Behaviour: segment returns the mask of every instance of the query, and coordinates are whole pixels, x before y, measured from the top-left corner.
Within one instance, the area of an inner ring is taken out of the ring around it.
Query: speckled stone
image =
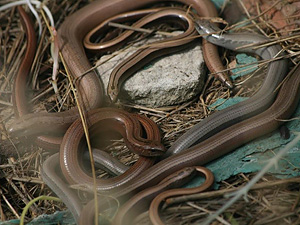
[[[126,103],[130,103],[142,105],[150,107],[159,107],[179,104],[192,98],[199,94],[203,87],[205,75],[205,67],[201,47],[201,42],[199,39],[199,44],[177,53],[160,58],[152,62],[126,80],[122,87],[118,97],[121,102]],[[135,51],[138,47],[130,47],[128,49],[113,53],[114,57],[110,55],[103,56],[98,63],[107,61],[97,68],[106,89],[108,82],[110,73],[116,65]],[[108,61],[106,60],[112,58]]]

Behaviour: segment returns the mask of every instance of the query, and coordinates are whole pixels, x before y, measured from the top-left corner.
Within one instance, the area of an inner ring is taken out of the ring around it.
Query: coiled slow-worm
[[[82,41],[85,35],[94,27],[103,21],[120,13],[133,10],[153,4],[164,2],[161,0],[145,0],[141,1],[129,0],[99,0],[88,5],[67,18],[58,30],[58,37],[61,52],[66,62],[68,69],[76,83],[77,89],[83,108],[87,111],[90,109],[99,107],[103,100],[103,90],[101,82],[94,71],[86,72],[90,70],[91,66],[86,56],[82,45]],[[74,120],[78,118],[78,111],[76,107],[66,111],[54,113],[49,113],[27,114],[18,119],[14,123],[8,130],[12,133],[17,133],[21,135],[28,135],[33,134],[40,135],[41,132],[60,133],[64,132]],[[174,0],[178,2],[191,6],[196,11],[198,15],[206,17],[216,17],[217,13],[215,8],[211,1],[207,0]],[[204,57],[209,68],[214,72],[222,70],[223,66],[218,57],[218,52],[216,47],[204,40],[203,41]],[[45,148],[52,149],[58,149],[62,139],[58,137],[48,137],[44,136],[38,138],[39,145]],[[175,2],[170,0],[165,2]],[[223,82],[230,82],[225,80]]]

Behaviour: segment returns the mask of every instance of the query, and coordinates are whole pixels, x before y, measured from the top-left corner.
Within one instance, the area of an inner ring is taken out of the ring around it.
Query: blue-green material
[[[50,215],[45,214],[38,217],[34,219],[30,222],[25,224],[28,225],[58,225],[56,224],[65,225],[76,225],[71,213],[68,211],[62,211],[60,212],[55,212],[54,214]],[[0,225],[15,225],[19,224],[20,221],[16,219],[14,220],[12,220],[4,222],[0,222]]]
[[[265,164],[271,158],[291,140],[293,136],[288,140],[281,138],[279,133],[277,130],[272,133],[257,139],[237,149],[233,152],[207,165],[207,166],[214,173],[216,182],[219,182],[239,173],[247,173],[259,171]],[[272,168],[269,172],[280,178],[286,178],[300,176],[300,142],[298,145],[291,149],[285,157],[279,161],[277,168]],[[42,215],[27,224],[29,225],[44,224],[44,225],[67,224],[75,225],[75,221],[73,219],[71,214],[67,211],[57,212],[52,215]],[[215,108],[220,110],[241,101],[247,98],[236,97],[227,100],[219,99],[209,108]],[[254,62],[256,59],[250,56],[243,54],[237,54],[237,63],[240,65]],[[300,132],[300,120],[294,120],[287,123],[288,128],[293,132]],[[5,222],[0,222],[0,225],[12,225],[19,224],[19,220],[12,220]],[[225,0],[212,0],[219,10],[222,6]],[[190,183],[187,187],[197,186],[202,182],[200,178]],[[237,73],[238,71],[246,69],[244,68],[233,70],[233,73]],[[300,106],[294,116],[300,115]],[[245,75],[245,72],[236,74],[239,76]],[[256,69],[247,70],[247,74]],[[234,80],[237,77],[233,77]]]
[[[237,66],[241,66],[245,65],[250,64],[250,65],[238,68],[232,69],[232,71],[233,75],[231,76],[232,80],[234,80],[239,77],[246,75],[256,70],[258,67],[257,59],[251,56],[249,56],[243,53],[236,55]]]
[[[300,120],[296,119],[286,123],[286,125],[291,132],[291,137],[287,140],[282,138],[278,130],[257,139],[214,161],[206,165],[215,175],[216,184],[215,187],[218,187],[217,182],[228,179],[230,177],[240,173],[250,173],[260,171],[268,161],[290,141],[294,137],[293,132],[300,132]],[[278,162],[277,168],[271,168],[269,172],[270,173],[279,178],[288,178],[300,176],[300,143],[289,150],[285,157]],[[245,99],[240,97],[227,100],[219,99],[214,105],[219,105],[216,109],[220,110]],[[202,183],[201,179],[196,179],[187,186],[189,187],[193,187]],[[292,118],[298,118],[300,115],[300,105],[294,114]]]
[[[221,9],[223,5],[225,0],[212,0],[212,1],[215,5],[218,11],[219,10]]]

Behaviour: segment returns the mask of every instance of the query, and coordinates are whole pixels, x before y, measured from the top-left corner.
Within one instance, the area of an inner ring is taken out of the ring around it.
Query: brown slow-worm
[[[237,122],[242,119],[243,111],[244,108],[248,109],[253,114],[257,113],[256,109],[257,110],[264,110],[271,104],[273,99],[277,95],[274,92],[274,90],[280,82],[285,75],[286,65],[286,61],[278,60],[280,61],[271,62],[269,68],[268,74],[272,74],[264,82],[268,85],[263,85],[262,89],[252,98],[251,97],[248,101],[251,107],[249,108],[244,104],[239,104],[245,107],[239,108],[231,107],[231,111],[226,111],[226,115],[229,114],[226,118],[220,118],[215,122],[223,121],[225,124],[228,123],[227,118],[231,116],[230,112],[237,112],[239,120]],[[228,44],[229,47],[241,45],[249,42],[249,39],[253,40],[257,42],[265,39],[258,35],[240,34],[224,34],[220,37],[215,34],[210,38],[218,38],[223,45]],[[188,162],[197,162],[197,158],[205,161],[207,160],[211,160],[211,158],[201,154],[203,152],[199,150],[199,155],[196,154],[196,150],[192,151],[192,150],[199,148],[200,146],[196,145],[198,147],[192,147],[186,150],[188,155],[193,153],[198,156],[193,159],[189,157],[187,161],[186,158],[180,159],[175,162],[171,161],[174,157],[177,159],[183,155],[181,154],[178,156],[173,156],[169,159],[163,160],[156,165],[161,165],[162,169],[168,167],[170,171],[175,170],[176,166],[173,168],[174,165],[183,164],[183,165]],[[76,126],[76,132],[81,133],[77,135],[78,140],[72,140],[72,131],[68,129],[68,133],[64,137],[66,147],[62,146],[61,149],[65,149],[65,151],[69,151],[68,149],[79,149],[79,141],[82,136],[83,138],[83,130],[79,122],[77,120],[77,125],[73,124],[73,130]],[[75,174],[73,176],[73,182],[85,183],[88,179],[83,180],[84,173],[80,172],[80,170],[76,161],[69,160],[69,162],[73,168],[73,170],[68,172]],[[258,49],[254,51],[266,58],[273,56],[281,50],[275,45],[274,47]],[[207,143],[209,139],[213,144],[208,144],[207,148],[211,148],[216,144],[220,143],[216,136],[217,136],[224,131],[222,131],[213,136],[215,138],[208,137],[203,143]],[[155,173],[151,173],[151,174],[140,179],[149,179],[149,183],[152,179],[148,177],[153,177]],[[157,177],[162,176],[162,171],[156,171]],[[271,123],[269,119],[273,117],[269,117],[268,119],[263,118],[263,121],[266,122]],[[231,131],[228,133],[233,133],[234,135],[225,137],[233,138],[236,133]],[[236,128],[241,123],[237,123],[231,126]],[[98,188],[99,191],[104,191],[100,184]],[[246,137],[251,138],[256,137],[256,135]],[[69,154],[78,154],[73,151]],[[75,158],[75,156],[71,157],[70,155],[70,159]],[[267,87],[272,88],[268,91]],[[208,30],[210,28],[208,24],[207,26]],[[278,75],[279,76],[274,76],[274,73]],[[156,168],[155,164],[152,168]],[[89,181],[91,184],[91,177]],[[254,116],[255,119],[258,116]],[[240,143],[237,140],[236,143]],[[201,150],[202,148],[202,144],[201,142]],[[171,163],[168,163],[170,159]],[[213,152],[213,149],[210,151]],[[260,106],[257,108],[255,107]],[[229,129],[232,127],[227,128]],[[124,189],[128,190],[127,188]]]
[[[78,126],[78,123],[82,125],[80,120],[76,120],[67,131],[62,141],[60,152],[60,161],[61,169],[67,181],[74,184],[78,181],[77,176],[80,176],[82,180],[81,185],[88,186],[94,182],[89,175],[82,169],[82,157],[80,158],[70,150],[78,150],[82,153],[86,148],[84,142],[80,141],[80,149],[73,149],[73,144],[68,140],[72,136],[71,140],[81,138],[81,126]],[[108,120],[107,126],[121,134],[125,139],[130,148],[130,149],[138,147],[138,142],[127,137],[131,135],[129,132],[133,133],[138,127],[134,126],[133,129],[128,129],[128,126],[132,126],[126,121],[118,120],[121,114],[126,114],[126,111],[110,108],[101,108],[95,109],[87,113],[88,123],[87,123],[90,129],[90,137],[93,143],[98,138],[99,128],[96,126]],[[140,156],[138,161],[124,173],[117,177],[105,180],[101,179],[97,179],[97,185],[99,185],[103,188],[108,190],[112,188],[116,185],[118,186],[127,182],[135,177],[147,168],[148,168],[153,164],[155,159],[152,157],[146,157]],[[154,154],[157,148],[162,151],[163,147],[160,143],[160,132],[156,124],[151,120],[146,117],[137,116],[139,120],[146,132],[146,139],[142,144],[142,148],[138,150],[149,151],[154,150]],[[78,174],[73,174],[74,170],[78,172]],[[121,126],[117,125],[121,123]]]
[[[113,127],[117,131],[124,137],[126,136],[126,141],[127,145],[130,145],[130,149],[135,153],[141,156],[151,157],[158,156],[162,155],[165,151],[164,147],[161,143],[159,137],[160,137],[158,128],[157,128],[156,124],[146,117],[139,115],[131,114],[123,110],[114,108],[101,108],[90,111],[87,115],[89,116],[97,111],[97,124],[101,121],[106,121],[107,123],[98,128],[95,125],[92,130],[102,130],[102,126],[108,127]],[[142,128],[150,130],[157,133],[155,140],[142,137]],[[93,117],[87,118],[87,122],[94,125]],[[122,126],[118,126],[119,123]]]
[[[172,19],[177,18],[186,22],[186,28],[185,32],[174,37],[167,38],[162,41],[153,43],[149,46],[139,49],[116,66],[111,73],[108,86],[107,93],[110,98],[112,102],[116,102],[119,92],[121,86],[124,81],[132,74],[140,69],[148,63],[155,57],[159,57],[166,54],[170,54],[186,48],[194,39],[189,37],[195,36],[196,32],[192,18],[185,11],[171,8],[172,9],[164,9],[157,12],[149,15],[143,18],[143,23],[148,23],[157,19],[166,19],[170,16]],[[138,23],[138,28],[140,25]]]
[[[107,190],[99,189],[103,194],[106,193],[117,198],[122,198],[127,197],[159,182],[165,177],[185,167],[196,165],[204,165],[219,157],[256,138],[266,134],[278,128],[283,122],[291,116],[299,103],[300,93],[300,64],[298,64],[293,72],[285,81],[281,87],[276,99],[272,106],[262,113],[243,121],[223,130],[202,142],[176,155],[174,155],[157,163],[150,168],[139,175],[139,177],[135,178],[123,185],[114,188],[107,192]],[[94,202],[90,201],[86,206],[90,210],[93,208]],[[86,217],[86,215],[82,213],[81,217]]]
[[[289,116],[293,110],[295,106],[293,99],[294,98],[298,97],[298,86],[295,91],[295,85],[289,81],[284,87],[289,88],[292,94],[287,93],[281,90],[279,96],[276,101],[274,105],[268,110],[265,112],[270,113],[271,120],[267,118],[266,113],[259,114],[260,117],[256,116],[255,119],[258,119],[261,124],[255,122],[255,120],[248,119],[247,122],[251,121],[254,125],[244,124],[243,122],[238,124],[234,125],[234,128],[238,130],[234,132],[231,128],[226,129],[227,132],[229,132],[230,137],[226,136],[224,132],[220,132],[222,136],[216,135],[214,136],[221,137],[221,141],[224,145],[224,150],[210,138],[209,141],[213,143],[213,153],[210,153],[208,151],[207,141],[205,141],[203,149],[206,149],[205,152],[201,152],[202,156],[198,155],[201,153],[195,153],[195,148],[191,148],[189,152],[179,155],[184,158],[186,161],[181,160],[177,157],[173,157],[170,159],[162,162],[167,162],[167,166],[163,166],[162,167],[163,163],[159,163],[162,169],[162,171],[166,171],[166,167],[171,170],[173,167],[177,167],[178,163],[175,162],[180,160],[184,164],[189,165],[193,162],[197,162],[198,159],[201,164],[216,157],[221,153],[218,153],[219,149],[223,154],[226,152],[239,145],[245,141],[247,141],[257,136],[269,131],[277,126],[277,122],[273,122],[279,118],[283,119]],[[157,166],[147,172],[154,172],[151,178],[142,178],[138,181],[133,181],[128,185],[128,189],[122,193],[122,191],[116,191],[116,196],[122,195],[144,185],[144,184],[157,179],[162,172],[158,172]],[[282,103],[283,107],[289,107],[281,111],[278,109],[279,105],[277,105]],[[294,74],[293,81],[298,85],[300,81],[296,79]],[[278,98],[283,95],[288,98],[283,100],[282,98]],[[233,146],[228,146],[230,141],[233,141]],[[243,137],[243,135],[246,135],[245,139],[240,139],[237,137]],[[258,131],[259,128],[263,128],[263,131]],[[191,159],[192,155],[196,157],[195,159]],[[198,145],[196,148],[202,149]],[[296,72],[299,73],[299,68]],[[172,161],[173,165],[170,165]],[[279,101],[281,103],[276,103]],[[212,157],[207,157],[212,155]],[[275,113],[272,111],[275,110]],[[212,154],[216,153],[215,155]]]
[[[59,161],[60,161],[59,152],[46,160],[43,164],[42,175],[43,179],[46,183],[53,191],[66,205],[70,210],[77,221],[82,207],[82,203],[72,189],[70,189],[62,177],[61,172],[59,169],[60,166]],[[99,126],[91,128],[103,133],[111,130],[119,132],[124,138],[125,143],[129,148],[131,150],[135,148],[135,143],[130,141],[127,137],[132,136],[134,131],[130,129],[126,129],[121,121],[115,120],[119,116],[114,116],[114,114],[125,113],[123,110],[102,108],[97,111],[101,113],[101,118],[98,118]],[[125,179],[126,180],[131,179],[136,176],[144,170],[153,165],[155,159],[153,157],[147,158],[140,156],[137,162],[131,167],[117,177],[103,181],[107,184],[121,182]],[[145,141],[145,145],[150,144],[150,141],[154,143],[160,141],[160,136],[159,131],[152,120],[140,115],[135,115],[135,116],[141,124],[146,134],[147,141]],[[96,166],[101,162],[105,165],[110,164],[112,159],[103,155],[99,150],[93,148],[93,154]],[[105,119],[105,114],[113,117]],[[138,125],[135,125],[135,128],[139,129]],[[100,141],[98,136],[96,142]],[[81,160],[81,165],[85,161]],[[124,114],[120,116],[124,118]],[[115,168],[107,168],[111,170]],[[108,167],[113,167],[113,164]],[[130,124],[130,121],[126,122]],[[87,152],[85,148],[83,150]]]
[[[28,104],[26,104],[27,100],[26,98],[27,94],[27,88],[28,74],[34,59],[37,41],[36,38],[35,31],[33,28],[31,19],[21,6],[17,6],[19,12],[22,25],[24,27],[27,39],[26,47],[26,51],[15,78],[12,94],[13,94],[12,98],[14,107],[14,112],[17,117],[21,117],[29,113],[30,111]]]
[[[268,63],[265,78],[261,86],[255,94],[248,99],[219,111],[215,112],[198,123],[191,128],[174,142],[164,155],[166,157],[179,152],[188,148],[194,144],[200,142],[222,130],[236,123],[258,114],[267,109],[273,103],[277,93],[276,91],[278,86],[286,75],[288,63],[286,59],[282,58],[281,59],[274,61]],[[206,20],[195,19],[195,28],[208,40],[216,44],[234,51],[251,53],[259,56],[264,60],[271,60],[276,57],[280,57],[283,50],[279,44],[255,48],[250,47],[246,48],[236,49],[249,44],[258,44],[267,41],[268,39],[261,35],[253,33],[230,33],[222,32],[218,27]]]
[[[137,216],[144,211],[149,209],[149,214],[152,224],[165,224],[160,221],[158,210],[161,204],[165,199],[172,196],[176,196],[184,194],[192,194],[201,192],[211,187],[214,181],[214,177],[210,170],[203,167],[196,166],[194,167],[190,167],[184,168],[172,174],[164,179],[158,184],[148,188],[140,192],[130,199],[123,205],[119,209],[112,223],[115,225],[130,224],[134,219]],[[205,177],[205,181],[199,186],[194,188],[182,188],[176,189],[183,185],[192,179],[196,174],[198,172]]]
[[[14,84],[13,96],[14,106],[16,116],[23,116],[29,113],[29,111],[26,96],[27,91],[26,84],[31,65],[33,61],[35,52],[36,44],[36,40],[35,33],[33,27],[32,22],[27,14],[20,5],[18,7],[21,18],[22,24],[25,28],[27,39],[27,46],[25,55],[18,70]],[[141,130],[137,118],[140,118],[141,122],[146,120],[139,116],[131,117],[128,113],[124,111],[111,109],[109,115],[108,113],[107,118],[117,120],[124,123],[123,124],[126,128],[126,132],[128,140],[127,144],[128,143],[135,147],[130,148],[136,153],[143,156],[157,156],[163,154],[165,149],[160,143],[160,140],[156,143],[151,140],[152,146],[148,145],[148,149],[145,148],[145,144],[147,145],[147,139],[141,139],[140,136]],[[38,140],[44,140],[44,138],[50,138],[48,137],[38,137]],[[57,138],[53,136],[52,140],[57,140]],[[113,114],[115,116],[113,119]]]
[[[150,22],[154,22],[144,17],[150,14],[153,14],[164,9],[177,9],[174,7],[170,8],[169,6],[165,8],[153,8],[136,10],[119,14],[104,21],[90,31],[85,37],[83,41],[84,47],[88,50],[94,52],[110,52],[115,50],[123,45],[129,39],[136,33],[132,30],[125,30],[124,32],[116,34],[113,33],[106,38],[107,31],[108,32],[110,27],[110,23],[114,22],[115,23],[129,22],[134,21],[134,24],[130,27],[134,27],[134,29],[140,28]],[[101,40],[97,42],[100,36],[105,36]],[[160,17],[154,16],[158,19]]]
[[[103,90],[102,85],[94,71],[86,72],[90,70],[91,66],[86,56],[82,45],[82,41],[85,35],[94,27],[103,21],[120,13],[133,10],[153,4],[162,2],[162,0],[149,0],[139,1],[129,0],[125,1],[121,0],[104,0],[96,1],[81,9],[67,18],[58,30],[58,37],[61,52],[66,62],[68,69],[76,83],[77,88],[81,101],[80,101],[86,111],[90,109],[99,107],[103,99]],[[75,108],[63,112],[51,113],[27,114],[16,120],[12,126],[8,129],[11,133],[15,133],[21,135],[39,135],[43,132],[48,133],[63,133],[78,116],[78,110]],[[217,16],[216,9],[210,0],[177,0],[176,1],[190,6],[195,9],[198,15],[208,17],[213,17]],[[208,67],[214,72],[222,70],[223,66],[218,57],[218,52],[215,46],[203,40],[203,46],[204,54]],[[43,147],[53,149],[58,149],[62,139],[58,137],[40,137],[38,143]]]
[[[151,204],[149,208],[149,216],[151,221],[153,225],[163,225],[165,224],[161,219],[159,215],[159,210],[161,206],[161,205],[166,199],[174,196],[189,195],[202,192],[210,188],[212,185],[214,181],[214,177],[211,171],[204,167],[196,166],[195,165],[195,170],[201,174],[205,176],[205,180],[200,186],[192,188],[185,188],[173,189],[163,192],[162,192],[155,197],[151,202]]]
[[[110,128],[121,133],[130,149],[136,151],[142,155],[152,156],[163,153],[164,148],[160,143],[160,131],[154,122],[146,117],[139,115],[134,115],[118,109],[106,108],[102,108],[97,111],[101,111],[101,118],[109,123],[105,124],[102,123],[100,128],[95,128],[98,130]],[[27,50],[19,68],[15,83],[14,92],[14,99],[18,100],[15,104],[16,115],[22,115],[28,112],[26,109],[26,99],[24,99],[26,91],[26,82],[28,74],[30,70],[30,66],[34,57],[36,40],[32,22],[21,6],[18,7],[21,17],[23,26],[26,32],[27,40]],[[55,165],[48,161],[44,165],[43,176],[49,185],[66,203],[70,208],[76,219],[79,213],[80,203],[73,193],[65,185],[61,178],[54,173],[55,168],[48,168]],[[129,169],[123,174],[109,182],[116,182],[117,180],[130,179],[154,163],[154,159],[141,156],[132,168]],[[107,164],[111,164],[111,159],[101,155],[101,160]],[[141,137],[142,131],[140,127],[140,123],[142,125],[143,129],[146,133],[146,139]],[[97,161],[98,154],[94,155]],[[147,146],[150,148],[143,148]]]

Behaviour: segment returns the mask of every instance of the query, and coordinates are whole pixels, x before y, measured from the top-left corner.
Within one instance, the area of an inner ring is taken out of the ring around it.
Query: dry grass
[[[45,150],[39,148],[29,139],[10,139],[5,127],[14,116],[11,98],[14,77],[24,53],[24,33],[20,28],[19,17],[15,9],[0,12],[0,122],[0,129],[1,133],[0,146],[0,158],[1,162],[0,169],[1,184],[0,189],[0,215],[1,221],[18,218],[21,214],[23,207],[32,199],[41,195],[50,195],[51,191],[45,186],[40,176],[40,166],[49,153]],[[200,96],[182,105],[157,109],[153,109],[132,105],[123,105],[123,107],[146,115],[158,123],[162,131],[164,144],[167,148],[181,135],[192,126],[200,121],[211,113],[207,106],[214,102],[218,98],[228,98],[234,96],[250,96],[257,91],[263,79],[264,73],[255,73],[239,79],[236,87],[230,91],[226,89],[216,80],[209,78]],[[266,176],[262,181],[261,187],[250,192],[248,197],[250,201],[246,203],[243,199],[239,201],[224,214],[225,219],[233,224],[300,224],[299,211],[299,180],[285,181],[276,186],[269,186],[275,181],[273,177]],[[32,72],[32,80],[30,84],[34,91],[29,95],[33,96],[34,111],[46,110],[51,111],[59,110],[57,97],[53,93],[49,80],[51,76],[51,61],[49,55],[49,47],[50,39],[47,30],[43,34]],[[199,224],[206,214],[205,210],[214,211],[226,201],[222,194],[213,193],[198,201],[191,200],[185,203],[168,208],[164,214],[165,219],[171,224]],[[53,14],[58,25],[62,23],[64,17],[84,5],[87,1],[50,1],[48,6]],[[287,36],[287,34],[281,34],[274,27],[269,19],[264,17],[257,17],[246,26],[235,29],[243,31],[263,30],[271,39],[278,40],[282,36]],[[62,203],[57,203],[44,201],[32,206],[29,211],[28,218],[32,218],[45,213],[51,213],[65,208]],[[252,174],[241,174],[223,182],[221,189],[228,190],[242,185],[254,175]],[[65,105],[62,110],[75,103],[72,95],[66,95],[70,92],[68,83],[64,76],[60,76],[59,87],[61,95],[65,100]],[[128,152],[119,142],[113,144],[120,147],[114,149],[122,149],[113,152],[120,160],[129,164],[135,161],[136,157]],[[279,41],[289,55],[293,53],[300,51],[298,38]],[[290,16],[289,23],[294,24],[293,28],[287,31],[289,36],[298,32],[297,17]],[[224,62],[228,64],[234,60],[233,52],[223,51]],[[282,7],[292,1],[285,0],[279,3],[274,2],[277,10],[281,3]],[[257,15],[265,14],[258,6],[256,10]],[[293,56],[292,61],[296,63],[300,59]]]

